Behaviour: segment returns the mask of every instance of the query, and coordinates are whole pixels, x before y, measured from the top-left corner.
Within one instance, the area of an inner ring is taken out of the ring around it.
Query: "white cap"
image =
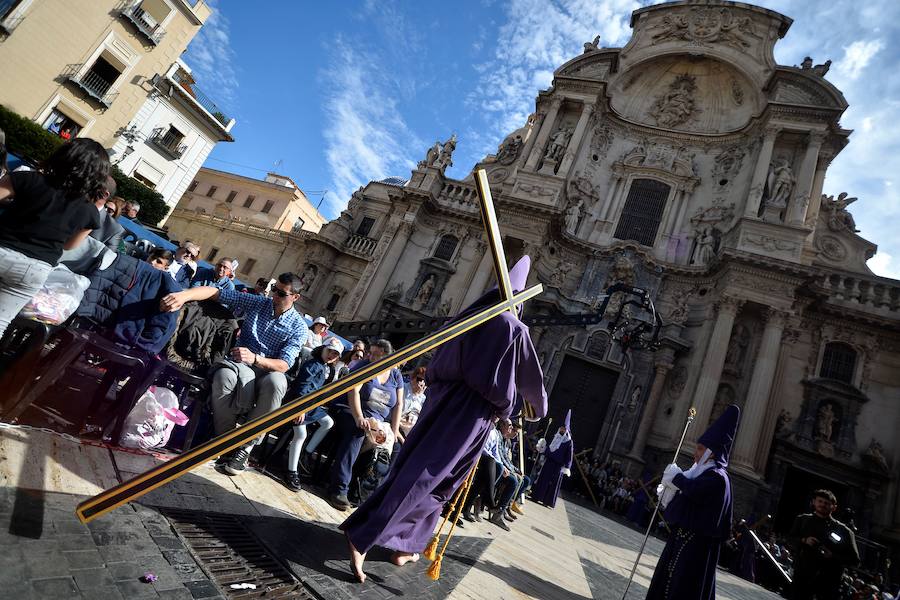
[[[339,341],[336,337],[332,337],[325,341],[323,345],[325,349],[329,349],[338,352],[340,355],[344,350],[344,346],[340,340]]]
[[[319,316],[321,317],[317,317],[313,322],[312,325],[318,324],[322,324],[327,326],[329,325],[325,317]]]

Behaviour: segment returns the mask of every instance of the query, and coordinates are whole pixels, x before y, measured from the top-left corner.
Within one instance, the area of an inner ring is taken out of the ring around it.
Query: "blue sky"
[[[259,177],[280,162],[276,170],[290,176],[309,192],[328,190],[320,210],[333,218],[360,184],[390,175],[406,177],[431,143],[457,133],[460,140],[449,175],[463,178],[477,160],[494,150],[506,134],[523,124],[539,90],[549,86],[554,68],[581,52],[582,44],[600,34],[602,46],[622,46],[630,36],[629,13],[648,2],[625,0],[467,0],[438,3],[360,0],[332,4],[279,0],[248,2],[213,0],[214,13],[183,57],[193,68],[201,87],[236,117],[235,143],[217,145],[206,166]],[[876,273],[900,279],[900,180],[900,6],[896,0],[810,2],[802,0],[761,0],[757,3],[795,19],[788,35],[775,46],[778,63],[796,65],[808,54],[817,62],[835,61],[826,78],[843,91],[850,104],[841,125],[854,131],[849,145],[833,163],[824,186],[828,195],[846,191],[860,199],[851,207],[862,235],[880,245],[879,254],[868,263]],[[310,193],[314,203],[322,196]]]

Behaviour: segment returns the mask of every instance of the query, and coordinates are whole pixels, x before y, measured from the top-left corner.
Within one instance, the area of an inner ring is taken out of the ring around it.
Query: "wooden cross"
[[[445,327],[399,350],[391,355],[351,373],[347,376],[306,395],[284,403],[278,409],[250,421],[150,470],[82,502],[76,507],[76,514],[82,522],[87,523],[125,503],[129,502],[244,444],[293,420],[297,417],[348,393],[351,389],[371,379],[377,374],[421,355],[507,311],[515,311],[516,306],[542,293],[542,286],[538,284],[517,294],[513,293],[486,173],[478,169],[475,176],[485,231],[498,282],[500,301],[462,320]]]

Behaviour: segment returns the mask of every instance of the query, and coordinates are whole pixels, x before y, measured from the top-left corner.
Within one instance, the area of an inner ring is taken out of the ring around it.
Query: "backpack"
[[[364,502],[380,485],[390,469],[390,454],[386,449],[377,447],[372,450],[367,462],[359,475],[357,482],[357,494],[360,502]]]

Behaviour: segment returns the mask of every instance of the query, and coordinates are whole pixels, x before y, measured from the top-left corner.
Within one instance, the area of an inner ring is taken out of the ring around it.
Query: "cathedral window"
[[[337,305],[340,300],[340,295],[336,293],[331,296],[326,306],[326,310],[330,311],[334,311],[336,309]]]
[[[832,379],[852,385],[855,369],[857,357],[856,351],[852,347],[847,344],[839,342],[832,342],[825,345],[822,362],[819,374],[820,377]]]
[[[365,216],[361,221],[358,227],[357,226],[356,234],[367,238],[375,223],[375,219],[371,217]]]
[[[633,240],[645,246],[653,246],[670,190],[670,186],[658,181],[649,179],[635,179],[631,185],[615,233],[614,237],[623,240]]]
[[[447,261],[451,260],[456,250],[458,243],[458,239],[452,235],[444,235],[440,240],[434,253],[434,257],[440,259]]]

